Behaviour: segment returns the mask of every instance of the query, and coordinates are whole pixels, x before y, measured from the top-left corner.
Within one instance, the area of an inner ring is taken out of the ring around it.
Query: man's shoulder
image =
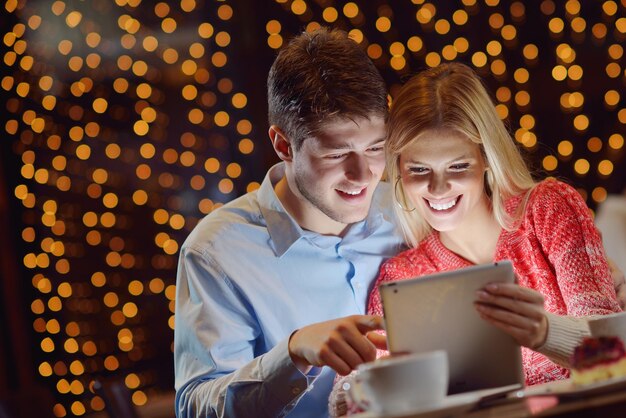
[[[264,222],[262,216],[259,205],[256,190],[245,194],[229,202],[207,214],[193,229],[185,241],[184,247],[201,247],[213,242],[217,242],[221,240],[228,242],[235,241],[245,236],[250,229],[260,226],[264,226]]]

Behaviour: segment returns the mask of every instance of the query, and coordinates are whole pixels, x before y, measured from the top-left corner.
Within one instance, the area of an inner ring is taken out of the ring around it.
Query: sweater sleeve
[[[536,350],[561,366],[568,368],[570,367],[571,355],[577,345],[579,345],[583,338],[590,335],[587,319],[568,316],[563,316],[547,313],[548,325],[548,333],[545,344]]]
[[[539,243],[554,269],[558,287],[564,299],[568,315],[576,316],[601,315],[620,311],[613,283],[600,236],[593,222],[588,208],[579,193],[569,185],[553,180],[547,180],[536,187],[530,200],[528,209]]]

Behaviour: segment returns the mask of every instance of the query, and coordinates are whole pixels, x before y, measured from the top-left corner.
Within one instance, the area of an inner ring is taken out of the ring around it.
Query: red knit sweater
[[[583,316],[621,311],[618,302],[600,238],[585,202],[575,189],[561,182],[553,180],[546,180],[537,185],[530,196],[519,228],[512,232],[503,230],[498,240],[493,261],[511,260],[520,285],[534,289],[542,293],[545,298],[545,311],[560,315]],[[437,232],[433,232],[416,247],[403,252],[388,261],[383,265],[368,304],[369,314],[383,315],[378,286],[383,282],[399,280],[467,267],[473,264],[449,250],[441,242]],[[569,371],[557,365],[541,354],[526,348],[521,348],[527,386],[568,377]],[[521,195],[506,201],[507,212],[512,213],[521,201]]]

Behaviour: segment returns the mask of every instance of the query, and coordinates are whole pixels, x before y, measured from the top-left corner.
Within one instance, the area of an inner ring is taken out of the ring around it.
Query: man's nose
[[[350,154],[346,161],[346,176],[351,180],[357,182],[365,182],[370,179],[371,173],[370,164],[369,159],[364,156],[358,154],[354,153]]]

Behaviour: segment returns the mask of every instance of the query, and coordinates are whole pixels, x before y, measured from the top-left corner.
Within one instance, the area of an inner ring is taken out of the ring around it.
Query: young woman
[[[393,103],[388,127],[389,135],[386,149],[388,176],[395,182],[396,214],[408,244],[413,247],[384,263],[367,308],[371,314],[382,314],[378,285],[384,282],[397,280],[506,259],[512,261],[519,285],[489,285],[477,294],[476,307],[482,318],[508,333],[521,345],[526,381],[528,385],[566,378],[569,374],[567,367],[573,349],[588,330],[584,316],[606,314],[620,310],[601,240],[584,201],[575,189],[554,179],[535,183],[516,146],[496,112],[492,102],[480,79],[469,67],[459,63],[449,63],[427,70],[415,76],[403,86]]]
[[[574,188],[555,180],[534,181],[519,151],[496,112],[493,103],[478,76],[468,66],[458,63],[449,63],[418,73],[401,88],[391,107],[386,148],[387,177],[394,182],[397,219],[410,249],[388,260],[382,267],[369,299],[368,314],[383,315],[378,287],[381,283],[463,268],[473,265],[507,259],[512,261],[519,284],[493,284],[478,292],[475,306],[482,318],[509,334],[521,345],[526,384],[531,385],[569,377],[569,359],[574,348],[589,332],[585,316],[606,314],[621,311],[601,240],[585,203]],[[345,402],[344,379],[336,383],[330,401],[331,411],[338,415],[351,411],[350,401]]]

